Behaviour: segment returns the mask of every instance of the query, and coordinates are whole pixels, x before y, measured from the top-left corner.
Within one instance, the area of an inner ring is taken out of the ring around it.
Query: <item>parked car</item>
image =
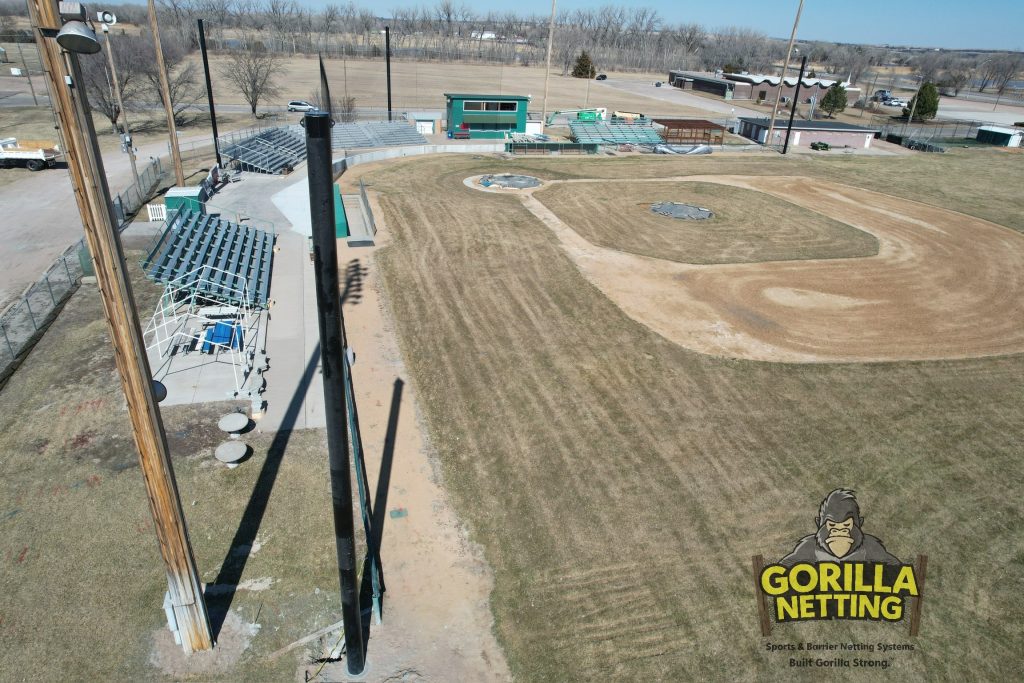
[[[662,87],[663,83],[660,81],[658,81],[654,83],[655,87]]]
[[[596,76],[596,80],[607,80],[607,75],[602,73],[603,74],[599,74]]]
[[[889,90],[880,89],[875,91],[873,98],[878,101],[882,101],[883,102],[893,97],[892,92]]]
[[[817,141],[810,143],[810,149],[817,151],[830,151],[830,144],[825,142]]]
[[[299,101],[297,100],[288,102],[287,109],[290,112],[304,112],[315,111],[317,107],[305,101]]]
[[[895,107],[907,107],[907,102],[899,98],[891,98],[883,103],[887,105]]]

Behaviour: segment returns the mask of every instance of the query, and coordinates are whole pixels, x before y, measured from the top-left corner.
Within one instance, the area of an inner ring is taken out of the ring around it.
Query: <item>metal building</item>
[[[999,146],[1010,147],[1020,147],[1024,136],[1024,129],[1018,128],[1010,128],[994,126],[980,126],[978,130],[976,139],[980,142],[983,142]]]
[[[531,98],[527,96],[511,95],[463,94],[446,93],[446,113],[448,137],[459,138],[503,139],[507,134],[526,132],[527,108]]]

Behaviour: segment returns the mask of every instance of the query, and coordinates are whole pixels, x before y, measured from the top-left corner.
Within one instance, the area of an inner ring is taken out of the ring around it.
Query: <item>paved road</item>
[[[3,209],[0,225],[0,244],[5,255],[10,254],[0,270],[0,309],[18,297],[27,286],[38,279],[67,247],[82,237],[82,224],[71,186],[69,171],[64,167],[28,174],[21,180],[0,187],[0,205]],[[127,155],[114,150],[104,154],[103,162],[111,192],[115,192],[129,186],[133,180]],[[166,155],[167,143],[162,141],[139,147],[138,158],[141,169],[149,157]],[[208,135],[182,138],[182,142],[210,139]]]

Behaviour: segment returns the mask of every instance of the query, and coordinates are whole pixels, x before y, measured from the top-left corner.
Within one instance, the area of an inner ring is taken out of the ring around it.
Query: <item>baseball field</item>
[[[911,645],[906,650],[865,654],[872,667],[831,672],[849,678],[889,676],[899,680],[1012,680],[1021,678],[1019,615],[1024,608],[1021,521],[1024,364],[1024,222],[1018,190],[1024,177],[1017,154],[966,152],[881,159],[736,156],[693,158],[510,159],[458,156],[426,158],[357,169],[377,197],[391,244],[376,258],[401,344],[454,505],[495,572],[492,606],[499,640],[518,680],[742,680],[819,678],[822,670],[796,668],[767,645],[830,642]],[[750,556],[781,557],[815,527],[817,505],[834,488],[855,489],[869,532],[905,563],[929,556],[920,635],[911,639],[904,624],[840,621],[778,626],[767,640],[760,636]],[[544,181],[534,192],[481,192],[464,184],[465,178],[488,173],[524,173]],[[700,226],[648,213],[653,201],[693,202],[716,213]]]

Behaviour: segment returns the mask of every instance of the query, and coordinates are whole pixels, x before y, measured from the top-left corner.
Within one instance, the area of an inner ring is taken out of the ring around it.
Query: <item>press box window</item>
[[[494,102],[472,101],[464,101],[463,108],[464,111],[496,111],[513,112],[517,111],[518,106],[518,102],[513,101],[509,102]]]

